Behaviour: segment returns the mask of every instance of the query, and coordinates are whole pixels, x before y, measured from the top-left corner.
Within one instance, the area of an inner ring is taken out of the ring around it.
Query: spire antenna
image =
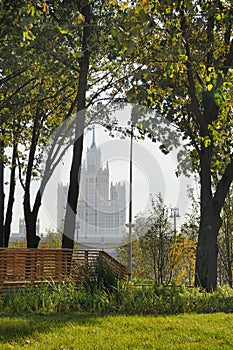
[[[91,149],[94,148],[96,148],[95,135],[95,126],[93,126],[93,131],[92,140]]]

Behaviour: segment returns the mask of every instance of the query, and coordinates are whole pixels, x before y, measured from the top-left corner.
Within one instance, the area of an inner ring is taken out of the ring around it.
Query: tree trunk
[[[64,230],[62,240],[62,248],[68,248],[73,249],[74,245],[74,239],[76,223],[77,204],[79,193],[80,177],[83,146],[83,140],[85,121],[85,112],[86,98],[87,82],[89,66],[89,59],[88,42],[90,35],[90,8],[89,1],[85,0],[82,5],[80,11],[85,17],[85,23],[83,31],[82,49],[83,55],[79,62],[80,69],[77,102],[77,108],[76,135],[76,140],[73,147],[73,155],[71,168],[67,202],[64,226]]]
[[[26,232],[27,248],[38,248],[40,237],[36,235],[36,228],[37,222],[38,212],[40,205],[38,206],[38,210],[36,211],[31,211],[30,206],[30,192],[27,194],[25,194],[24,203],[24,215],[26,228]]]
[[[0,141],[0,247],[4,247],[4,201],[5,197],[4,190],[4,142],[2,141]],[[2,132],[0,135],[2,136]]]
[[[38,141],[41,125],[41,115],[38,107],[35,116],[32,134],[32,139],[29,154],[27,168],[25,184],[24,189],[24,202],[23,200],[24,215],[26,228],[27,248],[37,248],[40,240],[40,237],[36,235],[36,226],[37,216],[34,211],[31,210],[31,190],[30,192],[31,186],[32,174],[36,151]]]
[[[219,230],[221,226],[221,219],[219,215],[215,211],[212,204],[208,211],[201,218],[197,249],[196,258],[195,284],[195,285],[200,286],[205,289],[209,292],[215,290],[217,285],[217,262],[218,250],[217,239]]]
[[[212,195],[211,180],[211,147],[205,147],[203,146],[200,155],[200,173],[201,195],[201,215],[197,249],[196,256],[195,279],[195,286],[201,286],[209,292],[217,288],[217,263],[218,251],[217,238],[222,222],[220,215],[222,209],[233,178],[233,157],[231,157],[231,162],[227,165],[224,173],[217,186],[214,196]]]
[[[196,256],[195,285],[200,286],[208,291],[211,291],[215,289],[217,284],[217,257],[218,253],[217,244],[217,238],[219,229],[221,225],[221,220],[219,215],[220,211],[218,212],[213,206],[213,199],[211,183],[211,168],[212,146],[206,147],[202,143],[202,148],[200,154],[200,174],[201,196],[201,204],[200,223]]]
[[[13,211],[15,188],[16,183],[15,182],[16,163],[17,155],[17,144],[14,144],[13,147],[12,157],[11,168],[10,181],[10,185],[8,201],[6,215],[4,227],[4,239],[5,247],[8,247],[11,229],[11,227]]]

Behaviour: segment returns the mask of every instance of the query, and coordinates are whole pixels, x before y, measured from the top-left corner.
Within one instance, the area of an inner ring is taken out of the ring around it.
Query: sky
[[[145,140],[133,141],[133,159],[132,202],[133,218],[140,212],[148,210],[150,206],[150,194],[156,194],[161,193],[167,206],[173,208],[178,206],[180,213],[180,218],[177,219],[177,227],[181,224],[184,219],[185,214],[189,211],[191,205],[190,200],[187,195],[187,186],[195,188],[195,184],[193,180],[184,176],[176,177],[175,173],[177,166],[176,151],[171,152],[167,155],[164,155],[159,148],[159,144],[147,139]],[[129,138],[121,139],[119,135],[113,138],[109,134],[101,125],[95,125],[95,136],[96,146],[101,148],[103,168],[108,161],[110,176],[110,182],[126,182],[127,215],[128,217],[129,187],[130,142]],[[66,184],[69,182],[69,175],[72,153],[72,145],[69,150],[65,155],[47,185],[42,202],[40,213],[40,229],[43,234],[47,230],[56,229],[57,217],[56,211],[57,191],[57,186],[59,182]],[[18,233],[18,222],[20,217],[23,217],[22,205],[21,205],[23,193],[19,186],[17,186],[16,193],[17,200],[15,206],[12,231]],[[84,146],[83,159],[85,159],[87,148],[91,146],[93,134],[92,130],[86,130],[84,137]],[[127,127],[129,111],[123,111],[117,117],[123,126]],[[34,192],[38,188],[38,184],[34,183],[32,188]]]

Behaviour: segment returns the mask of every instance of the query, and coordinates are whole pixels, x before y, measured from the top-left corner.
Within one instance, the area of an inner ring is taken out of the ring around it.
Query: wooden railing
[[[121,279],[126,279],[127,277],[127,267],[119,262],[114,258],[110,255],[104,251],[99,251],[99,255],[106,261],[109,263],[109,264]]]
[[[64,281],[68,278],[78,279],[79,271],[81,267],[85,272],[85,268],[93,267],[96,263],[98,258],[101,257],[110,264],[120,278],[126,278],[127,274],[126,267],[120,263],[104,251],[90,250],[49,249],[38,249],[16,248],[0,248],[0,293],[12,286],[22,286],[30,284],[36,284],[49,281],[58,282]]]

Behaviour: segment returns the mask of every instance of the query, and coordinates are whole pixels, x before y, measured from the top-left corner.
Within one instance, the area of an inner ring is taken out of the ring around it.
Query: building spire
[[[93,125],[93,133],[92,140],[91,149],[96,148],[95,137],[95,128]]]

